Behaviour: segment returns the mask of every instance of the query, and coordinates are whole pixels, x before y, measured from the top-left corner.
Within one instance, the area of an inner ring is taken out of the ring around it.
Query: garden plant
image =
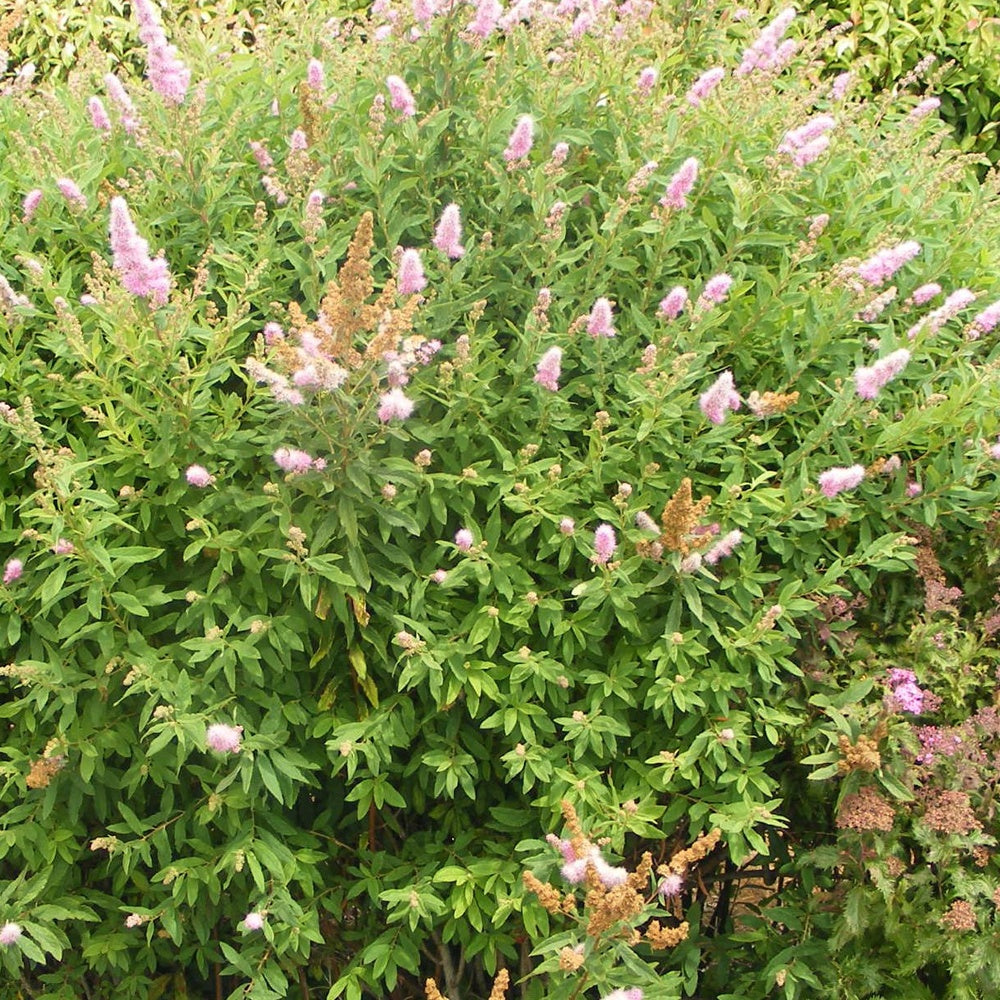
[[[221,998],[608,1000],[995,997],[1000,986],[997,830],[1000,500],[1000,183],[955,146],[919,73],[869,97],[831,69],[845,33],[783,7],[696,2],[378,2],[363,16],[300,0],[183,19],[147,0],[131,0],[109,38],[81,45],[67,80],[28,70],[12,47],[0,85],[0,608],[0,999]]]

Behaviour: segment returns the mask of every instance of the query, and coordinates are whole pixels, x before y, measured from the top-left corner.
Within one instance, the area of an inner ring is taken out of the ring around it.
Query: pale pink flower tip
[[[11,922],[6,922],[0,929],[0,945],[4,946],[8,946],[17,942],[22,935],[22,928],[17,923]]]
[[[689,156],[670,179],[666,192],[659,202],[661,206],[678,210],[687,207],[687,196],[691,191],[697,178],[699,166],[698,159]]]
[[[823,472],[817,479],[822,493],[828,498],[832,498],[842,492],[854,489],[863,481],[865,474],[865,467],[859,464],[849,467],[834,467]]]
[[[906,264],[921,252],[921,245],[915,241],[909,240],[877,252],[857,266],[856,272],[863,282],[872,286],[878,286],[884,283]]]
[[[573,519],[568,517],[560,519],[559,530],[563,535],[570,536],[574,534],[575,530],[575,523]]]
[[[918,496],[922,493],[922,486],[918,483],[914,481],[911,481],[906,484],[905,491],[907,496],[911,498]]]
[[[454,537],[454,543],[459,550],[463,552],[467,552],[471,550],[474,540],[472,532],[468,529],[463,528],[458,530]]]
[[[120,274],[123,286],[133,295],[149,299],[153,306],[165,305],[169,295],[171,280],[166,261],[162,257],[150,258],[148,243],[139,234],[130,216],[127,204],[123,198],[117,197],[111,200],[110,223],[110,243],[113,253],[114,268]]]
[[[203,488],[209,486],[213,482],[214,478],[203,466],[195,464],[188,467],[185,474],[187,482],[191,485],[199,488]]]
[[[726,534],[707,551],[704,555],[703,561],[709,565],[716,565],[720,560],[729,556],[742,541],[743,537],[742,532],[738,529],[734,529]]]
[[[319,60],[314,58],[309,60],[306,76],[306,81],[311,90],[320,90],[324,87],[325,73],[323,65]]]
[[[22,204],[23,214],[23,220],[25,223],[29,222],[35,213],[43,196],[43,191],[40,189],[32,189],[25,197]]]
[[[724,272],[710,278],[704,287],[700,299],[702,305],[711,304],[719,304],[726,298],[733,283],[732,277]]]
[[[670,873],[662,878],[658,886],[657,892],[662,899],[675,898],[679,896],[683,888],[684,882],[682,876],[676,873]]]
[[[698,107],[725,76],[725,70],[719,66],[705,72],[697,79],[686,94],[686,99],[691,106]]]
[[[206,734],[207,745],[214,751],[221,753],[236,753],[240,751],[243,726],[233,726],[217,723],[208,727]]]
[[[3,584],[8,585],[16,581],[22,576],[23,570],[23,562],[18,559],[10,559],[5,566],[2,580]]]
[[[675,286],[660,302],[658,310],[658,315],[670,320],[675,319],[684,309],[688,301],[688,294],[685,288],[681,286]]]
[[[378,411],[378,417],[381,422],[386,423],[395,420],[405,420],[412,414],[414,407],[414,402],[407,397],[401,388],[395,387],[380,396],[380,403]]]
[[[595,338],[614,338],[616,333],[613,323],[613,314],[611,301],[604,297],[596,299],[589,316],[586,328],[588,333]]]
[[[140,926],[145,922],[141,914],[133,913],[126,916],[124,923],[125,927],[131,929]]]
[[[726,742],[731,741],[735,736],[734,730],[730,728],[725,728],[719,731],[719,739]]]
[[[651,92],[657,81],[658,77],[658,72],[656,68],[652,67],[645,67],[639,74],[637,84],[637,88],[641,94],[647,95]]]
[[[604,1000],[642,1000],[643,996],[643,991],[637,987],[631,988],[623,988],[617,989],[602,999]]]
[[[989,452],[992,459],[1000,461],[1000,442],[990,445]]]
[[[264,916],[259,912],[253,911],[246,914],[243,921],[245,929],[249,931],[258,931],[262,929],[264,925]]]
[[[413,117],[416,113],[416,104],[412,93],[403,79],[395,74],[386,78],[386,85],[389,91],[391,107],[405,117]]]
[[[110,118],[102,101],[96,96],[91,96],[86,103],[93,127],[99,131],[107,132],[111,130],[112,126]]]
[[[735,411],[740,408],[741,400],[739,395],[735,389],[732,373],[727,370],[720,375],[709,389],[699,397],[699,407],[707,419],[714,424],[721,425],[725,421],[728,411]]]
[[[443,211],[432,242],[437,249],[452,259],[460,259],[464,254],[466,249],[462,245],[462,225],[459,205],[451,203]]]
[[[447,578],[447,571],[443,569],[438,569],[431,575],[431,579],[438,584],[443,584]]]
[[[475,17],[468,27],[469,32],[483,39],[487,38],[493,31],[503,13],[503,8],[498,0],[478,0]]]
[[[397,284],[399,293],[405,295],[415,294],[423,290],[427,284],[419,251],[413,248],[404,250],[400,257]]]
[[[546,351],[538,363],[534,381],[543,387],[554,392],[559,390],[558,380],[561,373],[562,350],[558,347],[553,347]]]
[[[64,538],[59,538],[52,548],[52,552],[57,555],[67,555],[72,554],[75,550],[73,543]]]
[[[313,457],[302,450],[281,447],[274,452],[273,458],[277,465],[285,472],[298,474],[306,472],[313,468]]]
[[[509,138],[508,144],[504,152],[504,158],[509,164],[526,157],[532,148],[534,133],[534,124],[531,115],[523,115],[518,120]]]
[[[617,541],[613,526],[605,523],[598,526],[594,536],[594,547],[595,551],[592,557],[593,562],[600,565],[606,564],[614,555],[617,545]]]
[[[875,398],[883,387],[900,373],[909,361],[911,356],[909,351],[905,349],[900,349],[875,362],[874,366],[860,367],[855,371],[855,382],[857,394],[863,399],[870,400]]]
[[[919,305],[923,305],[943,292],[940,284],[932,282],[921,285],[911,295],[912,304]]]

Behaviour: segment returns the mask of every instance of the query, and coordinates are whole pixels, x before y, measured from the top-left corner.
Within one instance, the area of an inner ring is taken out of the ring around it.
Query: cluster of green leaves
[[[996,131],[1000,111],[1000,76],[994,55],[1000,42],[1000,19],[994,0],[956,0],[952,2],[905,0],[813,0],[806,7],[832,26],[847,22],[853,27],[840,38],[831,68],[853,71],[865,94],[887,89],[911,72],[926,56],[935,56],[940,70],[926,74],[932,93],[942,99],[941,116],[956,130],[963,148],[984,155],[994,166],[1000,159],[1000,137]]]
[[[0,763],[0,919],[23,926],[22,943],[0,950],[3,968],[51,1000],[112,989],[125,1000],[216,989],[266,1000],[300,988],[333,997],[403,995],[422,973],[473,996],[500,963],[527,970],[551,920],[520,885],[521,866],[568,796],[619,858],[721,828],[727,856],[686,888],[691,937],[671,953],[635,957],[663,975],[649,1000],[692,994],[805,996],[829,979],[833,916],[804,857],[832,835],[836,788],[810,781],[802,757],[828,749],[832,701],[874,696],[851,685],[871,665],[848,658],[824,671],[829,648],[814,639],[824,599],[860,592],[869,597],[869,634],[897,627],[921,605],[911,537],[915,525],[938,531],[942,564],[986,607],[993,577],[981,539],[1000,489],[987,445],[998,435],[997,338],[966,339],[960,320],[908,342],[910,291],[928,279],[995,297],[996,200],[938,140],[939,122],[906,123],[907,105],[829,104],[809,80],[810,47],[780,76],[729,77],[699,110],[671,99],[714,63],[733,68],[765,19],[728,23],[634,6],[577,39],[563,17],[522,24],[480,43],[461,35],[470,10],[435,19],[414,42],[408,6],[391,33],[308,9],[274,16],[250,53],[215,21],[199,33],[167,29],[204,90],[174,109],[131,80],[141,131],[95,133],[79,96],[101,92],[104,66],[85,65],[65,89],[13,92],[0,107],[0,269],[28,306],[3,304],[4,463],[0,470],[0,543],[25,571],[3,588],[5,745]],[[396,245],[422,248],[430,282],[413,331],[444,344],[434,363],[411,371],[412,418],[382,426],[372,412],[379,370],[297,408],[282,406],[245,374],[245,357],[268,354],[259,332],[295,303],[314,316],[363,213],[374,213],[376,290],[393,275]],[[713,502],[702,523],[744,532],[741,546],[717,564],[682,573],[680,551],[654,557],[635,514],[658,515],[686,477]],[[177,285],[168,307],[153,311],[124,291],[109,266],[107,200],[121,192],[154,252],[162,248]],[[920,241],[923,254],[900,274],[898,300],[868,323],[844,265],[904,237]],[[740,391],[799,393],[787,412],[758,420],[745,407],[715,427],[699,412],[698,397],[728,368]],[[840,121],[829,154],[801,172],[775,152],[786,130],[827,109]],[[666,323],[655,307],[673,284],[699,289],[722,270],[735,278],[728,300]],[[908,344],[913,361],[874,403],[855,396],[851,373],[874,355]],[[830,501],[815,488],[820,471],[900,455],[903,469]],[[439,213],[452,200],[462,208],[468,252],[455,262],[429,248]],[[702,164],[689,209],[653,212],[667,180],[688,155]],[[389,75],[405,76],[420,110],[413,120],[371,113]],[[528,164],[508,170],[502,152],[519,114],[535,117],[535,146]],[[784,887],[775,899],[747,903],[732,887],[761,863]],[[615,301],[616,338],[592,340],[579,324],[599,295]],[[284,477],[270,456],[287,445],[327,459],[325,471]],[[539,355],[551,345],[564,349],[559,393],[532,381]],[[270,149],[286,204],[265,195],[250,141]],[[205,728],[219,722],[244,727],[238,755],[212,753]],[[593,564],[593,528],[613,524],[620,544],[611,566]],[[562,971],[528,980],[528,997],[576,989]],[[309,57],[327,65],[329,93],[302,97]],[[77,181],[92,208],[76,210],[54,188],[62,176]],[[307,195],[326,192],[319,231],[306,222]],[[624,963],[595,980],[628,987],[637,974]],[[306,157],[286,154],[293,128],[309,130]],[[651,98],[634,88],[646,65],[661,73]],[[195,462],[216,478],[203,490],[184,479]],[[35,186],[45,194],[26,223],[20,201]],[[267,913],[262,933],[240,929],[248,911]],[[546,162],[555,142],[571,146],[564,166]],[[468,554],[451,542],[460,527],[475,535]],[[817,240],[805,236],[818,213],[831,219]],[[544,318],[535,308],[540,288],[552,291]],[[646,184],[628,183],[652,159]]]

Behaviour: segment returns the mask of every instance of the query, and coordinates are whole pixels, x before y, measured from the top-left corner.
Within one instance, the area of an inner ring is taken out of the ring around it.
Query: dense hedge
[[[320,7],[271,12],[251,51],[222,18],[194,30],[145,3],[120,50],[149,63],[145,81],[91,53],[60,87],[8,79],[0,107],[0,328],[5,402],[0,407],[4,746],[0,766],[0,965],[24,996],[410,997],[433,974],[454,999],[487,996],[494,971],[507,967],[526,997],[674,998],[989,996],[997,987],[995,805],[998,486],[997,190],[977,180],[917,91],[862,100],[822,70],[838,41],[792,15],[641,4],[514,8],[377,4],[369,21],[332,18]]]

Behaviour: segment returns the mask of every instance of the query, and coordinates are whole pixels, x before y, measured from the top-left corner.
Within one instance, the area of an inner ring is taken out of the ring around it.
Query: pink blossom
[[[116,196],[111,202],[110,241],[114,257],[114,268],[120,275],[124,286],[131,294],[148,299],[153,306],[164,305],[168,299],[171,281],[166,261],[163,257],[150,258],[148,242],[140,237],[131,219],[125,199]]]
[[[262,929],[264,925],[264,915],[257,911],[253,911],[246,914],[243,921],[245,929],[249,931],[258,931]]]
[[[137,913],[132,913],[127,916],[124,921],[125,928],[131,929],[143,925],[145,921],[144,917]]]
[[[675,319],[684,309],[688,301],[688,294],[685,288],[681,286],[675,286],[660,302],[658,310],[658,315],[670,320]]]
[[[586,328],[592,338],[615,338],[616,332],[613,323],[613,314],[611,301],[604,297],[596,299],[589,316]]]
[[[854,489],[863,481],[865,474],[864,466],[857,464],[850,467],[833,467],[820,474],[818,480],[821,491],[827,498],[832,498],[842,492]]]
[[[793,164],[800,169],[813,162],[828,149],[830,142],[829,136],[821,135],[795,150],[792,154]]]
[[[305,151],[308,147],[308,138],[304,130],[296,127],[289,138],[289,146],[291,151],[296,152]]]
[[[426,287],[427,283],[419,250],[411,249],[404,249],[399,260],[397,283],[397,287],[400,294],[407,295],[418,293]]]
[[[686,95],[686,99],[691,106],[698,107],[721,81],[725,75],[725,68],[716,67],[703,72],[689,89]]]
[[[908,262],[917,256],[921,251],[921,245],[913,240],[900,243],[892,247],[880,250],[857,266],[856,271],[858,276],[864,283],[876,287],[883,284],[888,280]]]
[[[56,185],[63,196],[69,203],[82,210],[86,209],[88,205],[87,199],[75,182],[67,178],[60,178],[56,180]]]
[[[381,494],[384,499],[390,502],[395,499],[398,491],[396,485],[390,482],[386,482],[381,488]]]
[[[91,96],[86,103],[93,127],[99,131],[105,132],[110,131],[112,126],[110,119],[103,103],[98,96]]]
[[[905,349],[900,349],[875,362],[874,366],[857,368],[855,372],[855,381],[857,394],[863,399],[870,400],[876,398],[879,392],[884,386],[898,375],[908,363],[911,356],[909,351]]]
[[[907,117],[909,121],[914,122],[919,121],[928,116],[940,107],[941,103],[940,99],[932,96],[921,101],[910,111]]]
[[[268,322],[262,330],[266,345],[272,345],[285,339],[285,335],[281,325],[275,322]]]
[[[568,517],[561,518],[559,525],[559,529],[562,534],[566,536],[572,536],[575,531],[575,523],[573,519]]]
[[[0,929],[0,945],[5,946],[9,946],[17,942],[22,935],[22,928],[16,923],[7,921]]]
[[[594,554],[591,558],[594,563],[600,565],[606,564],[614,555],[617,545],[617,539],[613,528],[610,524],[602,523],[596,530],[594,536]]]
[[[736,76],[743,76],[756,71],[775,71],[781,68],[787,55],[787,49],[783,54],[779,49],[779,43],[796,15],[794,8],[789,7],[780,12],[762,31],[753,44],[745,50],[740,64],[734,72]]]
[[[312,468],[313,460],[312,456],[301,450],[283,447],[276,450],[273,455],[274,462],[284,471],[291,474],[303,474]]]
[[[720,741],[729,742],[735,738],[735,731],[731,728],[725,728],[719,731],[718,737]]]
[[[728,294],[733,282],[732,277],[724,272],[710,278],[704,287],[700,297],[698,305],[703,308],[710,304],[720,304]]]
[[[846,94],[849,87],[852,82],[853,76],[851,72],[847,71],[839,74],[834,80],[830,89],[830,100],[834,102],[838,102],[842,100]]]
[[[128,93],[118,78],[112,73],[108,73],[103,78],[108,95],[123,114],[123,115],[130,116],[134,114],[134,105]]]
[[[16,581],[22,576],[23,570],[23,562],[17,558],[8,560],[5,566],[2,581],[4,585],[8,585]]]
[[[909,481],[906,485],[905,490],[907,497],[914,498],[922,493],[922,487],[917,481]]]
[[[413,0],[412,4],[412,8],[414,19],[421,25],[426,26],[433,18],[437,9],[437,5],[435,0]]]
[[[270,170],[273,166],[273,160],[263,143],[252,139],[249,144],[258,165],[262,170]]]
[[[925,692],[919,688],[915,674],[910,670],[899,668],[892,668],[888,671],[887,682],[891,692],[886,698],[886,705],[890,711],[903,711],[918,715],[923,707]]]
[[[31,220],[37,209],[44,192],[40,189],[32,189],[25,197],[22,203],[23,217],[23,221],[26,225]]]
[[[319,91],[323,89],[325,81],[325,73],[323,65],[319,60],[313,58],[307,63],[306,80],[307,84],[313,91]]]
[[[447,578],[447,571],[439,568],[440,569],[435,570],[431,577],[432,581],[438,584],[443,584]]]
[[[72,554],[75,550],[73,543],[64,538],[60,537],[52,547],[52,552],[57,555],[67,555]]]
[[[389,91],[391,107],[405,117],[413,117],[416,113],[416,105],[415,100],[409,88],[403,79],[395,74],[386,78],[386,85]]]
[[[687,196],[691,191],[697,178],[699,166],[698,160],[693,157],[686,159],[669,181],[666,192],[659,202],[661,206],[678,210],[687,207]]]
[[[971,327],[974,328],[975,334],[970,331],[970,339],[978,339],[980,335],[991,332],[1000,321],[1000,299],[984,309],[971,320]]]
[[[701,568],[703,560],[700,553],[694,552],[689,555],[682,560],[679,567],[680,571],[686,573],[692,573]]]
[[[637,89],[641,95],[645,96],[649,95],[657,82],[659,74],[656,68],[650,66],[645,68],[640,71],[637,82]]]
[[[503,155],[505,160],[509,163],[514,163],[527,157],[533,145],[534,131],[534,123],[531,115],[521,115],[509,137],[508,143]]]
[[[463,528],[457,531],[454,536],[454,543],[459,550],[463,552],[469,552],[474,544],[474,537],[472,533],[469,529]]]
[[[908,331],[908,337],[912,340],[926,326],[932,334],[937,333],[945,324],[952,319],[963,309],[969,305],[976,299],[976,295],[967,288],[960,288],[949,295],[941,306],[931,312]]]
[[[881,469],[881,473],[886,476],[894,475],[902,466],[902,462],[898,455],[894,454],[884,461]]]
[[[558,347],[552,347],[544,353],[538,364],[534,378],[534,382],[551,391],[555,392],[559,390],[558,380],[561,373],[562,350]]]
[[[643,992],[641,988],[635,987],[630,988],[620,988],[613,991],[603,998],[603,1000],[643,1000]]]
[[[140,38],[147,46],[147,76],[154,91],[170,103],[181,104],[184,100],[190,81],[191,72],[179,58],[176,47],[169,45],[159,20],[159,13],[152,0],[133,0],[132,7],[140,26]]]
[[[684,881],[681,875],[672,872],[663,877],[658,885],[657,892],[663,901],[673,898],[678,898],[683,889]]]
[[[797,128],[787,131],[778,147],[779,152],[790,153],[811,141],[825,134],[836,126],[836,120],[828,114],[821,114],[813,117]]]
[[[559,142],[553,148],[550,160],[550,167],[559,167],[564,164],[568,156],[570,149],[569,144],[565,142]]]
[[[206,743],[214,751],[220,753],[237,753],[240,751],[243,726],[230,726],[225,724],[217,723],[209,726],[206,733]]]
[[[208,487],[214,481],[214,477],[202,465],[193,464],[187,468],[185,475],[188,483],[193,486],[200,488]]]
[[[709,565],[715,565],[722,559],[728,557],[742,541],[743,536],[741,530],[735,529],[723,536],[709,549],[704,554],[703,561]]]
[[[488,37],[494,30],[500,17],[503,13],[503,8],[498,0],[477,0],[476,11],[473,21],[469,24],[467,30],[472,34],[484,39]]]
[[[732,373],[727,370],[720,375],[709,389],[699,397],[699,406],[702,412],[713,424],[720,425],[725,421],[728,411],[735,411],[739,409],[741,401],[739,395],[735,389]]]
[[[911,300],[914,305],[923,305],[943,292],[940,284],[932,282],[921,285],[911,294]]]
[[[380,396],[378,413],[378,417],[381,422],[385,423],[395,420],[405,420],[412,414],[414,407],[414,402],[407,397],[401,388],[395,387]]]
[[[1000,460],[1000,441],[990,446],[989,451],[991,457],[995,460]]]
[[[432,242],[437,249],[452,259],[459,259],[464,255],[465,249],[462,245],[462,225],[459,206],[452,202],[443,211]]]

